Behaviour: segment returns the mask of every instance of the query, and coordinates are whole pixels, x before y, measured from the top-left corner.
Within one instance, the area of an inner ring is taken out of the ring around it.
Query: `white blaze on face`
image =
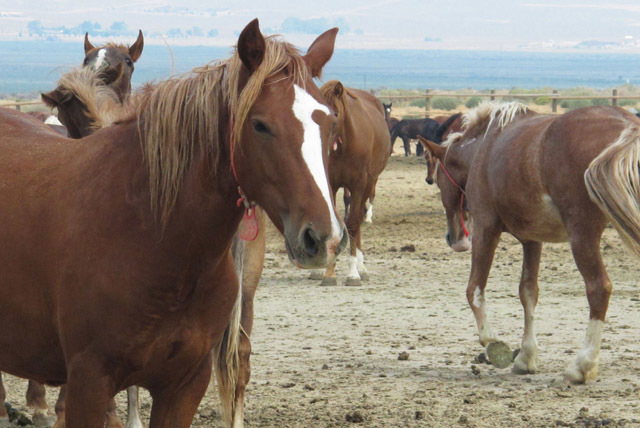
[[[100,70],[101,67],[104,61],[104,60],[106,53],[106,49],[99,49],[96,59],[93,64],[93,65],[94,70]]]
[[[301,149],[303,158],[314,180],[326,202],[332,225],[332,237],[336,238],[340,238],[341,227],[334,211],[324,165],[323,161],[322,144],[320,129],[319,125],[311,118],[314,111],[319,110],[328,115],[330,113],[328,108],[317,101],[308,93],[297,85],[294,85],[294,89],[295,97],[293,105],[293,112],[296,117],[302,124],[304,132],[303,140]]]

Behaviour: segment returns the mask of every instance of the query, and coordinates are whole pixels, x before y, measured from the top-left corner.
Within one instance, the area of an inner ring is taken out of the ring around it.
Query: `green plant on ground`
[[[445,97],[434,97],[431,101],[431,106],[433,109],[444,110],[448,111],[456,109],[459,104],[459,102],[457,99]]]

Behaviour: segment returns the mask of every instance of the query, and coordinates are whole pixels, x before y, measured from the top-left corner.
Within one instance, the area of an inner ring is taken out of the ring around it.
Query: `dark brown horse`
[[[464,132],[450,136],[443,147],[429,143],[425,143],[439,162],[437,181],[447,216],[447,243],[456,251],[469,249],[465,223],[469,219],[463,203],[466,199],[473,220],[472,265],[466,296],[476,319],[481,345],[497,340],[488,323],[485,311],[485,288],[495,250],[502,232],[508,232],[522,242],[524,253],[520,292],[525,318],[522,346],[512,369],[517,373],[534,373],[537,369],[538,348],[534,330],[534,312],[538,298],[538,272],[543,242],[569,241],[576,264],[585,281],[590,314],[584,345],[564,374],[568,382],[581,383],[596,378],[602,332],[612,286],[605,269],[600,252],[600,239],[608,220],[612,222],[625,243],[640,256],[640,120],[630,113],[617,107],[590,107],[574,110],[560,116],[535,114],[519,103],[497,104],[485,103],[464,115]]]
[[[410,140],[417,139],[425,125],[429,121],[433,119],[425,118],[423,119],[403,119],[396,123],[390,131],[390,141],[391,143],[390,152],[392,151],[395,140],[399,137],[402,139],[405,153],[405,157],[411,155]],[[419,144],[418,147],[422,148]]]
[[[290,45],[273,38],[263,38],[255,20],[241,32],[236,53],[230,60],[200,68],[189,76],[162,83],[142,96],[137,114],[81,140],[67,140],[26,123],[18,112],[0,111],[0,134],[2,187],[1,198],[10,209],[0,211],[0,235],[6,252],[0,252],[0,303],[0,322],[11,332],[0,337],[0,348],[13,351],[0,353],[0,368],[13,374],[51,384],[67,383],[66,428],[102,427],[108,402],[116,392],[136,383],[147,388],[154,399],[150,427],[188,427],[210,380],[213,347],[222,337],[239,294],[229,247],[244,210],[236,205],[239,185],[246,200],[259,203],[284,235],[291,260],[302,268],[331,264],[347,238],[333,208],[326,167],[334,120],[313,81],[332,54],[335,32],[320,36],[303,57]],[[278,172],[291,171],[285,178]]]
[[[368,276],[364,263],[364,256],[362,252],[360,227],[364,217],[366,200],[371,201],[369,212],[373,213],[373,204],[375,196],[375,187],[379,176],[385,167],[390,155],[388,131],[381,102],[368,92],[344,87],[339,81],[330,81],[323,85],[321,90],[328,103],[336,113],[338,137],[334,143],[329,157],[329,178],[334,197],[339,188],[348,189],[351,194],[351,208],[348,209],[346,223],[350,239],[350,267],[346,285],[360,285],[363,278],[367,280]],[[334,263],[324,274],[323,285],[332,285],[336,283]]]

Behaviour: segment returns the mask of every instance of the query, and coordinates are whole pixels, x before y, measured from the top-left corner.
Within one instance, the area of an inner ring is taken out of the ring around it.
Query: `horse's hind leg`
[[[583,347],[575,359],[568,367],[565,373],[565,381],[573,383],[583,383],[589,380],[593,380],[597,375],[601,338],[610,295],[612,290],[612,285],[606,272],[599,249],[600,238],[605,225],[598,232],[598,228],[591,225],[590,229],[581,229],[574,237],[570,235],[571,247],[576,264],[585,281],[587,297],[590,309],[590,319]]]
[[[112,398],[109,402],[105,418],[105,428],[124,428],[123,424],[117,415],[116,406],[115,400]]]
[[[475,224],[472,245],[472,260],[470,277],[466,291],[467,299],[472,310],[476,321],[481,345],[485,347],[489,343],[497,340],[488,322],[485,310],[485,289],[496,247],[499,241],[500,232],[493,228],[482,228],[479,224]]]
[[[404,144],[405,157],[406,157],[410,156],[411,152],[410,145],[410,141],[408,137],[402,136],[403,146]]]
[[[264,260],[266,239],[266,232],[264,226],[266,222],[266,216],[263,210],[259,210],[260,232],[254,241],[245,242],[244,264],[242,278],[242,304],[241,323],[242,331],[239,342],[239,361],[238,376],[235,393],[235,401],[233,415],[233,428],[242,428],[244,424],[244,399],[245,391],[250,379],[251,371],[250,361],[251,347],[250,339],[254,317],[254,311],[253,304],[255,295],[261,276],[264,265]]]
[[[363,280],[368,280],[368,274],[364,265],[364,256],[361,250],[361,225],[364,215],[365,200],[369,194],[359,189],[352,192],[352,208],[347,219],[346,225],[349,233],[350,241],[350,256],[349,271],[346,282],[346,286],[359,286]]]
[[[164,386],[161,390],[155,389],[150,390],[153,401],[149,428],[189,428],[199,404],[207,389],[211,376],[212,366],[211,353],[185,375],[173,382]]]
[[[524,312],[524,333],[520,351],[514,362],[513,372],[517,374],[524,374],[535,373],[537,366],[538,348],[534,325],[534,314],[538,299],[538,283],[537,283],[540,261],[542,245],[540,242],[523,243],[523,248],[524,256],[519,290],[520,300],[522,304]]]
[[[139,388],[136,386],[132,386],[127,389],[127,417],[126,428],[143,428],[140,416],[139,397]]]
[[[54,421],[48,417],[48,406],[45,398],[46,392],[44,385],[41,384],[32,380],[29,380],[26,395],[26,405],[33,410],[33,421],[35,426],[52,426]]]
[[[3,384],[2,378],[2,374],[0,372],[0,428],[4,428],[11,427],[9,420],[7,411],[4,404],[6,400],[6,391]]]

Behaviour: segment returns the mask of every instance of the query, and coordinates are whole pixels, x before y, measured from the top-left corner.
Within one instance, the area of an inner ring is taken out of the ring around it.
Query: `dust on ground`
[[[282,238],[270,228],[264,274],[256,296],[251,379],[246,398],[246,427],[551,427],[640,426],[640,309],[637,261],[624,249],[613,228],[607,228],[601,244],[614,289],[604,331],[598,380],[582,386],[567,386],[562,381],[563,371],[582,345],[589,314],[584,285],[566,244],[544,244],[540,276],[540,297],[535,319],[539,345],[539,373],[519,376],[476,360],[484,350],[478,343],[474,319],[466,301],[465,292],[470,266],[470,253],[454,253],[444,244],[445,220],[437,188],[426,184],[423,158],[393,156],[378,183],[373,224],[363,225],[363,248],[371,279],[361,287],[322,287],[288,262]],[[513,348],[518,348],[523,329],[523,315],[518,295],[522,250],[517,241],[505,234],[497,250],[487,289],[488,316],[495,332]],[[216,391],[209,389],[194,420],[193,427],[222,427]],[[5,375],[8,398],[12,405],[26,412],[23,396],[27,382]],[[347,257],[340,257],[337,270],[341,285],[348,270]],[[143,413],[148,420],[151,400],[143,393]],[[125,416],[125,394],[118,395],[119,412]],[[56,389],[49,389],[48,400],[53,409]]]

